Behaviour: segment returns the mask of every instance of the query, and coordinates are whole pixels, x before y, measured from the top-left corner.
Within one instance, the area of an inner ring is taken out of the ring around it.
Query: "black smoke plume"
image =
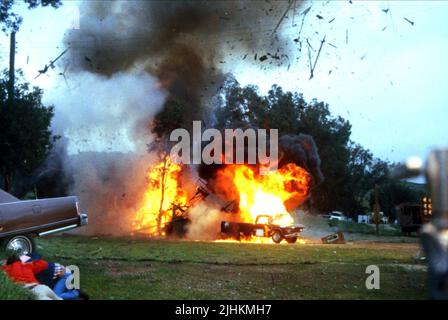
[[[176,126],[188,128],[192,121],[202,119],[205,112],[204,107],[208,98],[215,94],[224,78],[220,66],[226,63],[231,64],[243,57],[264,56],[268,53],[276,57],[287,57],[288,43],[280,37],[281,29],[275,30],[291,6],[289,1],[213,0],[209,1],[177,0],[162,1],[153,0],[149,1],[86,1],[81,10],[81,28],[70,32],[66,37],[65,42],[72,49],[70,53],[74,71],[85,70],[110,77],[119,72],[132,72],[141,70],[159,78],[160,86],[169,91],[166,106],[156,118],[154,132],[161,136],[166,135],[170,128],[165,126],[165,120]],[[261,59],[246,59],[255,63],[262,63]],[[174,123],[172,117],[173,112],[179,115]],[[300,5],[301,1],[296,1],[295,6]],[[284,56],[278,52],[285,52]]]

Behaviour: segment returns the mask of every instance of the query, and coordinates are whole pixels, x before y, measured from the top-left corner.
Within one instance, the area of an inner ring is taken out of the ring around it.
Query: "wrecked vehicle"
[[[35,251],[34,237],[43,236],[65,231],[86,225],[88,221],[87,215],[80,212],[77,197],[72,196],[68,197],[44,199],[22,201],[0,189],[0,250],[12,250],[21,252],[25,254]]]
[[[423,224],[429,222],[432,215],[432,208],[431,199],[427,198],[423,198],[421,203],[403,203],[397,206],[397,215],[400,226],[403,234],[410,234],[413,232],[418,232]]]
[[[248,223],[224,221],[221,222],[221,233],[224,238],[233,238],[239,240],[255,237],[270,237],[274,243],[281,243],[282,239],[292,244],[296,242],[304,228],[302,225],[297,224],[286,226],[281,226],[273,222],[273,217],[268,215],[259,215],[256,219],[255,223]]]

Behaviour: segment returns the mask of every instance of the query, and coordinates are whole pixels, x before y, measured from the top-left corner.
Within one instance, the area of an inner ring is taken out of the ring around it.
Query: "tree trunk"
[[[11,193],[12,189],[12,174],[10,173],[4,173],[4,189],[6,192]]]
[[[160,203],[159,212],[157,219],[157,231],[158,235],[161,235],[162,233],[161,226],[161,222],[163,214],[164,195],[165,191],[166,173],[167,163],[167,159],[165,156],[164,163],[162,174],[161,180],[162,178],[161,187],[161,199]]]

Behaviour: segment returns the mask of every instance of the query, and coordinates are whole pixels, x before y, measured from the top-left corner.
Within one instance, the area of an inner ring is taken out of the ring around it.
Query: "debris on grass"
[[[344,234],[341,232],[337,232],[321,238],[323,244],[346,244],[345,237],[344,239]]]

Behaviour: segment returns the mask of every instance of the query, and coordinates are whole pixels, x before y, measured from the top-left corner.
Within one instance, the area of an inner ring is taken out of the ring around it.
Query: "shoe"
[[[78,299],[81,300],[90,300],[90,298],[88,294],[82,290],[80,289],[81,290],[77,290],[79,291],[79,295]]]

